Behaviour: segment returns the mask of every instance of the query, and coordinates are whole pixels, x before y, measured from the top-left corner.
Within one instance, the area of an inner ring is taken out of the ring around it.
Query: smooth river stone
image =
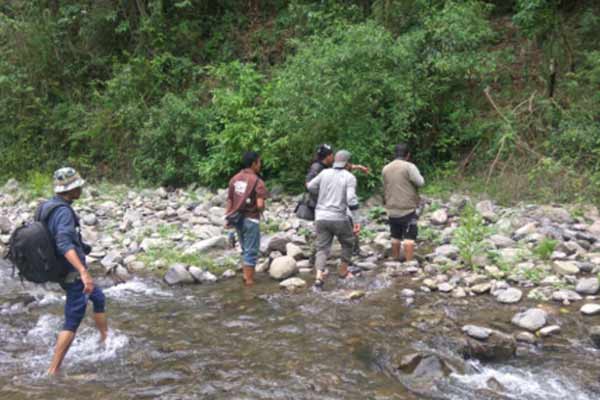
[[[595,315],[600,314],[600,304],[589,303],[584,305],[580,308],[580,312],[585,315]]]

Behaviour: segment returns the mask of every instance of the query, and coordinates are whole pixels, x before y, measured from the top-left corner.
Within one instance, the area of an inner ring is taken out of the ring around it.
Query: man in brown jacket
[[[398,144],[395,148],[395,160],[385,166],[382,171],[384,184],[384,201],[389,220],[392,240],[392,257],[400,260],[400,251],[403,246],[406,261],[411,261],[414,254],[415,241],[417,237],[417,217],[416,210],[419,205],[420,200],[417,188],[424,186],[424,179],[416,166],[410,162],[410,154],[407,144]]]

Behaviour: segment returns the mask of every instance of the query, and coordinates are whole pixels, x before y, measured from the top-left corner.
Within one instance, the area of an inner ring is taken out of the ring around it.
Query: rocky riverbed
[[[490,363],[514,363],[524,359],[536,360],[560,352],[577,352],[584,365],[593,366],[597,354],[594,346],[600,347],[600,301],[596,296],[599,290],[600,256],[600,215],[594,206],[521,205],[505,208],[488,201],[476,201],[466,196],[454,195],[449,200],[427,199],[419,224],[418,261],[403,263],[388,259],[391,243],[378,198],[370,198],[363,209],[363,227],[360,256],[355,257],[353,269],[359,277],[347,283],[331,277],[322,293],[311,290],[313,272],[310,260],[313,232],[312,224],[296,218],[292,212],[297,199],[275,192],[263,221],[258,287],[278,285],[288,303],[314,297],[369,313],[375,307],[390,307],[386,302],[397,304],[400,315],[387,308],[385,319],[379,322],[366,316],[366,323],[398,331],[389,337],[383,336],[369,349],[369,360],[381,374],[401,383],[410,393],[437,398],[448,398],[437,381],[475,368],[482,374]],[[104,286],[159,279],[166,290],[189,290],[198,285],[217,292],[238,287],[238,249],[231,247],[223,222],[225,191],[212,192],[204,188],[136,190],[112,185],[88,186],[75,208],[81,216],[83,236],[94,248],[87,261]],[[7,244],[10,232],[22,222],[30,219],[39,200],[30,198],[15,181],[9,181],[0,192],[0,251]],[[509,382],[496,382],[498,375],[490,374],[478,390],[490,398],[538,398],[534,396],[510,397]],[[39,298],[21,299],[10,293],[0,310],[3,315],[16,315],[39,306]],[[589,371],[576,386],[584,389],[580,398],[599,389],[597,377]],[[404,331],[409,332],[399,348],[393,344]],[[331,264],[333,269],[340,246],[333,248]],[[334,318],[329,324],[344,324]],[[464,360],[479,360],[477,365]]]

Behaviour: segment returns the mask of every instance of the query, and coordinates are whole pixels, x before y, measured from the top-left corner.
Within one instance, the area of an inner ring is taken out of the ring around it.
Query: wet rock
[[[488,337],[484,340],[480,340],[469,337],[462,349],[463,356],[467,358],[473,358],[484,361],[494,361],[494,362],[507,360],[514,356],[516,351],[516,341],[513,336],[504,333],[496,330],[490,330]]]
[[[481,340],[485,340],[486,339],[491,335],[492,331],[492,330],[487,328],[473,325],[466,325],[462,327],[462,331],[467,335],[475,339]]]
[[[288,290],[293,290],[302,288],[306,286],[306,281],[300,278],[296,277],[292,277],[292,278],[285,279],[284,281],[280,282],[279,286]]]
[[[517,314],[512,318],[511,322],[515,325],[523,329],[530,331],[536,331],[546,325],[547,317],[547,313],[540,309],[536,308],[532,308]]]
[[[234,277],[236,276],[236,272],[235,271],[231,269],[227,269],[222,273],[221,278],[225,279],[229,279]]]
[[[397,369],[402,371],[406,373],[411,373],[417,366],[421,361],[423,359],[423,355],[420,353],[412,353],[406,354],[401,356],[394,364]]]
[[[366,292],[361,290],[355,290],[353,291],[352,291],[345,297],[349,300],[355,300],[364,297],[366,294]]]
[[[522,297],[522,291],[516,288],[509,288],[498,292],[496,298],[498,302],[506,304],[511,304],[516,303],[520,301]]]
[[[560,326],[556,325],[553,325],[542,328],[539,332],[542,337],[546,337],[554,335],[560,333],[561,329]]]
[[[10,221],[7,217],[1,216],[0,217],[0,234],[7,234],[11,233],[12,229],[12,225]]]
[[[579,268],[575,262],[569,261],[555,261],[553,265],[553,268],[555,272],[561,275],[575,275],[580,272]]]
[[[600,326],[592,326],[589,330],[590,338],[595,346],[600,349]]]
[[[220,249],[226,249],[228,245],[228,240],[226,236],[219,236],[212,238],[203,240],[195,243],[186,249],[184,250],[183,254],[186,255],[197,254],[206,252],[211,250]]]
[[[577,282],[576,291],[581,294],[588,295],[593,295],[597,293],[600,289],[600,283],[597,277],[591,277],[589,278],[582,278]]]
[[[519,332],[516,336],[516,341],[530,344],[534,344],[538,341],[535,335],[529,332],[521,331],[523,332]]]
[[[287,255],[293,258],[298,261],[299,260],[306,258],[304,254],[304,251],[298,246],[292,243],[287,243],[286,246],[286,255]]]
[[[287,245],[290,241],[290,237],[289,239],[287,235],[280,233],[275,235],[268,240],[267,248],[267,252],[270,253],[274,251],[278,251],[284,254],[286,253],[286,249]]]
[[[485,283],[483,283],[475,285],[470,288],[473,293],[478,294],[483,294],[490,291],[491,287],[491,283],[487,282]]]
[[[446,210],[444,209],[441,209],[437,210],[431,214],[430,219],[431,223],[435,225],[444,225],[447,223],[448,219],[448,215]]]
[[[430,355],[422,358],[417,366],[413,371],[411,375],[414,379],[431,380],[442,378],[446,377],[450,373],[450,369],[445,363],[445,362],[438,357],[434,355]]]
[[[270,266],[269,271],[270,276],[274,279],[281,280],[285,279],[291,276],[297,272],[297,265],[295,259],[291,257],[287,256],[283,256],[277,258],[273,260]]]
[[[185,265],[177,263],[170,266],[169,270],[167,272],[164,277],[165,282],[170,285],[173,285],[183,283],[193,283],[195,282],[194,278],[187,269]]]
[[[568,303],[582,300],[582,298],[579,294],[574,291],[565,289],[560,290],[556,291],[552,294],[552,299],[555,301],[564,302],[562,303],[567,302],[568,305]]]
[[[590,316],[592,315],[596,315],[600,314],[600,304],[589,303],[584,305],[580,308],[580,312],[584,315]]]
[[[437,247],[435,250],[435,255],[445,257],[449,259],[456,259],[458,255],[459,251],[458,247],[457,247],[453,245],[444,245]]]
[[[213,283],[217,282],[218,278],[212,273],[210,272],[194,266],[192,266],[187,269],[197,283]]]

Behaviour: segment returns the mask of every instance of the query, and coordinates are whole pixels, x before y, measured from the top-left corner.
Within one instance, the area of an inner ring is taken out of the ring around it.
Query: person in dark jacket
[[[61,168],[54,173],[54,185],[55,197],[43,204],[43,208],[58,203],[65,206],[54,209],[48,220],[48,230],[55,241],[56,251],[68,271],[67,276],[61,286],[66,291],[65,316],[65,321],[62,329],[58,336],[55,351],[48,373],[53,376],[58,373],[65,356],[75,337],[76,332],[85,315],[88,301],[93,302],[94,320],[99,333],[101,342],[106,340],[108,332],[107,320],[105,310],[105,297],[101,289],[95,285],[85,263],[85,256],[91,249],[83,243],[79,229],[79,219],[71,207],[72,203],[81,196],[82,188],[85,182],[73,168]]]

